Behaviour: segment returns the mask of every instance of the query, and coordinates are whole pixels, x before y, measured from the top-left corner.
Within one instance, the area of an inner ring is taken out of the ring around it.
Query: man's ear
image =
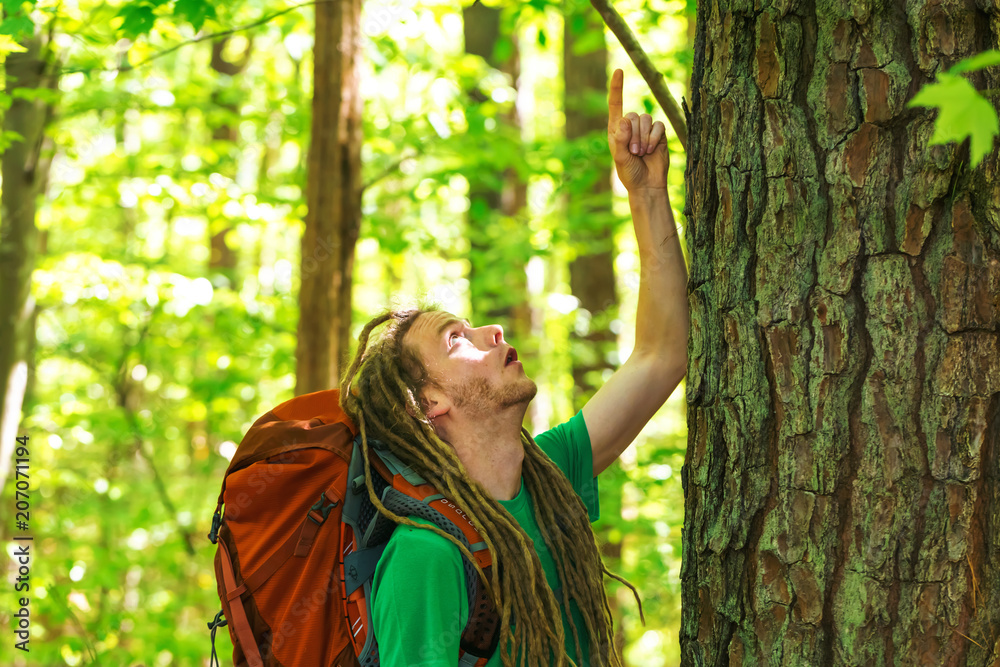
[[[445,414],[450,410],[451,404],[446,395],[434,386],[429,384],[420,393],[417,398],[428,418],[432,420]],[[411,408],[407,404],[407,411],[413,416]]]
[[[451,407],[451,403],[447,396],[438,388],[432,384],[428,384],[422,391],[421,400],[422,406],[428,418],[432,420],[449,412]]]

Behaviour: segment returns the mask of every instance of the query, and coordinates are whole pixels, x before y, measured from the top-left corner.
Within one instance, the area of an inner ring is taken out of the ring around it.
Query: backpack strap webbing
[[[331,509],[337,506],[340,500],[336,487],[331,487],[319,495],[319,499],[308,511],[300,529],[291,533],[277,550],[256,570],[244,579],[244,586],[247,592],[252,594],[264,583],[292,556],[301,557],[307,556],[321,526],[325,521]]]
[[[235,632],[241,648],[246,656],[249,667],[263,667],[263,662],[244,608],[240,596],[245,589],[245,585],[237,587],[231,558],[224,540],[219,542],[224,583],[227,599],[230,604],[231,619],[229,619]]]

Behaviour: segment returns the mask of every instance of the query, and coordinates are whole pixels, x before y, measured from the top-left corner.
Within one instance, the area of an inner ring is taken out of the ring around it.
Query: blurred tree
[[[295,396],[339,385],[340,365],[346,362],[350,340],[352,271],[361,218],[361,116],[363,109],[359,77],[361,0],[345,0],[341,2],[322,2],[315,5],[315,27],[312,119],[306,194],[308,209],[301,245],[299,315],[296,356],[297,368]]]
[[[482,169],[468,172],[470,204],[467,216],[467,231],[470,247],[470,298],[472,309],[471,319],[476,326],[498,321],[506,327],[506,337],[525,345],[530,331],[530,311],[528,306],[524,251],[529,249],[527,224],[524,220],[528,186],[512,166],[489,169],[489,162],[499,156],[493,150],[482,153]],[[516,92],[520,86],[520,52],[512,15],[508,13],[506,21],[501,7],[490,7],[476,0],[462,9],[465,51],[482,58],[492,67],[509,76]],[[511,101],[508,111],[499,115],[501,125],[497,131],[509,137],[504,150],[508,156],[520,155],[523,150],[520,140],[520,119],[515,101]],[[490,132],[484,124],[497,122],[480,111],[491,100],[478,85],[467,92],[474,106],[470,106],[470,130],[479,133]],[[501,273],[495,270],[499,255],[504,269]]]
[[[997,150],[972,170],[966,145],[932,146],[933,114],[906,109],[906,101],[939,70],[1000,41],[1000,13],[985,4],[949,1],[871,4],[823,2],[816,6],[699,5],[691,106],[686,218],[690,219],[692,336],[687,385],[689,437],[685,468],[682,664],[883,665],[995,665],[1000,653],[1000,530],[1000,182]],[[971,75],[980,89],[998,89],[1000,72],[996,68]]]
[[[32,274],[35,268],[39,242],[36,218],[38,199],[45,189],[51,162],[51,147],[45,136],[45,130],[54,113],[54,96],[58,80],[58,69],[54,63],[50,32],[40,28],[22,40],[23,51],[6,55],[4,99],[10,104],[3,117],[3,141],[9,143],[3,152],[0,170],[3,186],[0,196],[0,287],[5,297],[0,300],[0,490],[10,471],[17,430],[29,377],[34,371],[31,356],[34,345],[36,314],[35,299],[31,296]]]
[[[214,120],[210,123],[213,148],[218,158],[214,167],[225,176],[235,179],[238,171],[239,151],[238,145],[239,131],[236,123],[239,117],[239,100],[245,97],[246,93],[239,84],[238,76],[245,71],[253,51],[253,38],[248,38],[242,53],[231,60],[226,60],[226,50],[233,37],[227,35],[211,43],[211,69],[220,75],[210,98],[215,107]],[[210,231],[210,248],[209,273],[221,273],[228,281],[230,289],[237,286],[237,255],[226,241],[226,236],[233,228],[225,218],[218,220],[222,227],[214,232]]]
[[[564,102],[566,118],[566,138],[575,144],[564,176],[571,184],[567,215],[576,254],[570,265],[570,282],[572,293],[579,301],[580,315],[574,341],[573,372],[577,407],[581,406],[603,382],[604,372],[613,370],[617,365],[610,356],[616,347],[616,337],[611,328],[611,322],[617,315],[614,267],[614,218],[611,212],[611,164],[607,151],[607,51],[604,35],[604,25],[599,15],[584,0],[564,0]]]
[[[611,162],[608,151],[607,128],[608,55],[603,20],[585,0],[563,0],[563,48],[565,128],[566,138],[574,146],[563,177],[571,183],[567,209],[568,227],[572,230],[571,243],[576,253],[569,266],[571,292],[579,301],[575,331],[571,338],[571,354],[575,409],[580,409],[616,367],[617,336],[611,327],[618,313],[614,266],[614,218],[612,213]],[[617,460],[602,476],[602,515],[605,519],[599,532],[602,554],[609,569],[620,571],[623,533],[611,530],[621,518],[623,472]],[[616,627],[616,639],[622,652],[625,638],[623,621]],[[620,620],[618,598],[609,596],[613,617]]]

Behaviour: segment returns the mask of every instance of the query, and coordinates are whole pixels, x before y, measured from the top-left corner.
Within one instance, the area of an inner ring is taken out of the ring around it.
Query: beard
[[[485,378],[478,378],[465,382],[454,389],[453,399],[455,407],[474,415],[490,415],[514,406],[527,403],[534,398],[537,392],[537,384],[528,377],[519,377],[515,381],[502,384],[492,384]]]

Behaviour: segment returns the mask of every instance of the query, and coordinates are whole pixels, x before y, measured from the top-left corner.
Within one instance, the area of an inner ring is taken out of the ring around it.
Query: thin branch
[[[153,474],[153,482],[161,501],[168,513],[174,521],[177,529],[184,541],[187,553],[192,556],[196,555],[196,550],[194,546],[192,533],[181,524],[178,518],[179,512],[170,497],[162,476],[156,466],[152,453],[147,451],[145,439],[141,436],[138,424],[134,412],[126,407],[125,413],[131,428],[136,452],[143,458],[149,466]]]
[[[362,185],[362,193],[374,185],[378,182],[395,172],[404,161],[420,156],[421,152],[419,149],[417,151],[409,155],[402,157],[390,164],[375,176]]]
[[[195,37],[153,54],[134,65],[126,65],[113,68],[102,69],[90,68],[67,68],[60,71],[64,73],[99,71],[127,72],[136,69],[153,61],[176,51],[185,46],[197,43],[231,35],[263,25],[280,16],[304,7],[329,2],[337,2],[341,0],[309,0],[263,17],[249,24],[223,31]]]
[[[667,88],[663,75],[653,64],[624,19],[611,5],[609,0],[591,0],[591,4],[600,14],[604,21],[615,35],[649,86],[654,96],[664,111],[682,145],[686,151],[687,139],[687,131],[685,118],[679,106]]]
[[[162,301],[149,311],[146,321],[140,330],[138,339],[134,345],[125,348],[119,366],[116,387],[119,405],[122,409],[129,424],[136,452],[146,461],[152,471],[154,486],[167,512],[174,521],[177,529],[183,538],[189,555],[194,556],[196,553],[191,532],[181,525],[178,517],[179,513],[170,496],[162,476],[157,467],[152,453],[148,451],[137,418],[128,401],[128,381],[127,362],[133,350],[140,348],[150,329],[154,318],[161,308]]]
[[[83,640],[85,646],[91,656],[90,664],[96,665],[100,665],[100,661],[97,653],[93,645],[92,638],[70,605],[67,599],[64,598],[59,585],[52,583],[48,587],[51,592],[52,596],[62,604],[76,626]]]

